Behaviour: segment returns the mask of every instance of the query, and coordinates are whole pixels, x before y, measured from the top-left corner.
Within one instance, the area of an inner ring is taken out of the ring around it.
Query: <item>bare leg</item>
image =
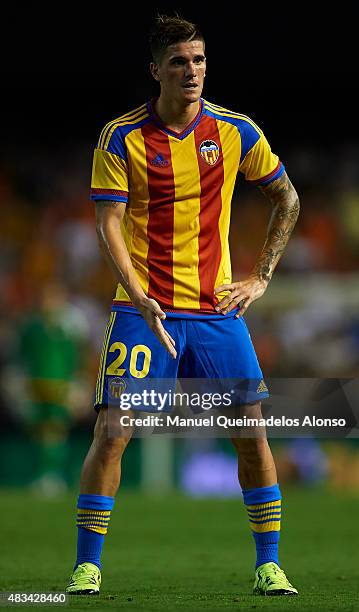
[[[96,494],[106,496],[114,497],[119,487],[121,475],[121,459],[133,432],[133,428],[121,426],[119,419],[125,413],[117,408],[100,409],[94,431],[94,439],[84,462],[81,475],[80,486],[80,494]],[[132,411],[126,411],[125,415],[133,416]]]
[[[265,428],[248,428],[243,429],[243,437],[231,438],[232,442],[237,450],[238,458],[238,477],[242,489],[248,489],[272,486],[277,483],[277,477],[276,470],[271,450],[266,437]],[[261,407],[261,403],[241,406],[240,415],[258,419],[262,419]]]

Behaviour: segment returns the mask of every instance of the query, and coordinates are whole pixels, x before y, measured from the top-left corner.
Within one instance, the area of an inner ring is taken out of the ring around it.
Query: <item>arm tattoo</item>
[[[259,188],[269,199],[273,206],[272,215],[268,227],[266,240],[262,252],[254,270],[261,280],[269,281],[290,237],[297,220],[299,213],[300,206],[297,194],[286,173],[284,173],[281,177],[264,187]]]

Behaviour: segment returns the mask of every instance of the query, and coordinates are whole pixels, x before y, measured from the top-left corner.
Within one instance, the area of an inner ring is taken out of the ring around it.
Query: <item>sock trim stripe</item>
[[[256,524],[251,525],[251,528],[253,532],[261,534],[267,533],[273,531],[280,532],[280,522],[278,521],[276,522],[271,522],[263,524],[255,525]]]
[[[98,520],[104,522],[109,522],[110,518],[110,516],[105,517],[105,516],[94,515],[90,514],[79,514],[78,516],[77,514],[77,519],[86,520]]]
[[[77,526],[87,526],[85,525],[91,524],[101,526],[105,528],[106,527],[108,527],[109,523],[110,522],[105,522],[95,520],[97,519],[90,520],[92,519],[88,520],[81,519],[77,521]]]
[[[103,528],[89,525],[91,526],[82,527],[81,525],[81,528],[83,528],[93,532],[95,532],[101,535],[106,535],[107,533],[107,528]]]
[[[90,514],[102,516],[110,516],[111,512],[112,511],[104,511],[89,509],[82,508],[78,508],[78,510],[77,514]]]
[[[262,520],[254,520],[250,518],[250,523],[255,524],[263,524],[271,522],[280,522],[280,517],[269,517]]]
[[[105,524],[99,523],[95,521],[86,521],[88,522],[82,521],[80,521],[77,523],[77,527],[89,528],[90,526],[95,527],[102,528],[107,530],[108,526],[108,524]]]
[[[89,516],[90,517],[82,518],[84,517],[79,517],[77,520],[78,523],[92,523],[94,522],[99,524],[100,525],[108,525],[110,521],[101,521],[103,520],[96,518],[94,515],[93,517]]]
[[[87,515],[79,515],[77,516],[77,520],[94,520],[108,523],[110,519],[110,517],[103,517],[94,515],[90,515],[86,514]]]
[[[262,520],[257,520],[249,519],[250,525],[262,525],[267,524],[273,522],[279,523],[281,522],[281,518],[279,517],[268,517]]]
[[[104,519],[100,518],[97,516],[78,516],[77,519],[79,521],[83,521],[87,522],[91,521],[95,521],[98,523],[104,523],[106,526],[110,521],[110,519]]]
[[[108,524],[99,523],[95,521],[79,521],[78,520],[77,525],[79,528],[80,526],[86,528],[89,526],[93,526],[100,527],[106,529],[108,528]]]
[[[281,504],[280,501],[278,505],[277,501],[275,504],[261,504],[256,506],[250,505],[248,505],[246,506],[247,510],[251,511],[252,512],[259,512],[263,510],[281,508]]]
[[[250,504],[251,505],[247,504],[246,506],[247,510],[254,511],[258,511],[268,509],[277,508],[281,508],[281,501],[280,499],[272,502],[263,503],[254,505]]]
[[[274,517],[281,517],[281,513],[280,511],[276,512],[272,511],[274,512],[265,511],[265,512],[258,514],[252,514],[248,512],[248,515],[250,520],[255,519],[262,519],[273,516]]]

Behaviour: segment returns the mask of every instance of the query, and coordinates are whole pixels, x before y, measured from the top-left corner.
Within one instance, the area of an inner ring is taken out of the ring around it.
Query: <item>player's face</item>
[[[154,78],[160,82],[161,92],[167,99],[173,99],[180,103],[187,104],[193,103],[198,101],[202,93],[206,68],[206,59],[204,53],[203,41],[193,41],[191,42],[183,42],[171,45],[167,48],[160,64],[151,64],[151,71]]]

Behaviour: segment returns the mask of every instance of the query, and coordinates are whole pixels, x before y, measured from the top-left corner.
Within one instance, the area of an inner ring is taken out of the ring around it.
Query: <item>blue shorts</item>
[[[175,341],[177,356],[174,360],[149,328],[144,319],[133,306],[114,306],[105,333],[96,388],[94,406],[96,410],[112,403],[113,395],[110,389],[121,388],[121,381],[126,388],[126,379],[136,379],[143,384],[148,379],[208,379],[222,381],[226,379],[238,380],[241,391],[238,404],[255,403],[269,396],[244,317],[235,318],[233,312],[226,315],[215,314],[203,315],[175,313],[166,313],[166,319],[162,322],[165,328]],[[137,410],[145,410],[142,406]]]

